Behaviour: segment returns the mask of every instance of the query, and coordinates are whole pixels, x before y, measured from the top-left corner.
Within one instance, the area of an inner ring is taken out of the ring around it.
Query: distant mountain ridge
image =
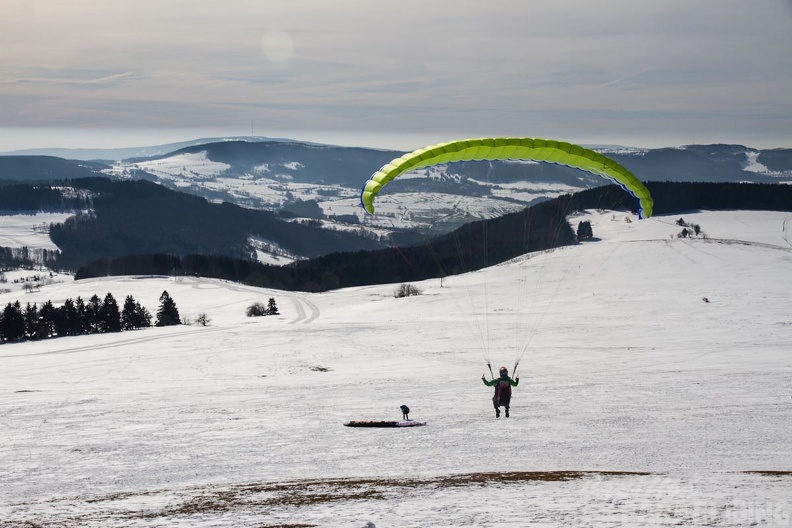
[[[107,168],[107,165],[97,164],[82,164],[74,161],[52,156],[37,155],[33,156],[0,156],[0,184],[4,182],[28,182],[58,180],[95,176],[103,169]]]
[[[643,181],[708,182],[732,182],[777,183],[785,181],[792,183],[792,149],[756,150],[740,145],[716,144],[718,145],[693,145],[677,148],[665,148],[648,150],[639,154],[622,153],[616,152],[608,155],[628,168]]]
[[[271,138],[256,136],[240,136],[238,137],[222,137],[204,138],[157,145],[138,147],[106,148],[41,148],[21,149],[4,152],[0,152],[0,156],[54,156],[70,160],[87,161],[119,161],[130,158],[150,157],[167,154],[187,147],[218,142],[239,140],[251,142],[262,141],[292,141],[287,139]]]
[[[187,155],[204,153],[208,161],[227,165],[226,169],[217,175],[226,178],[259,177],[279,178],[289,181],[322,185],[361,186],[370,173],[394,158],[400,156],[402,152],[354,147],[343,147],[300,142],[263,140],[255,142],[233,140],[220,142],[188,146],[167,154],[145,158],[133,158],[124,160],[124,164],[132,164],[143,168],[157,166],[156,162],[173,158],[183,158]],[[175,172],[163,172],[169,176],[186,174],[177,167]]]
[[[144,167],[158,161],[186,154],[205,153],[208,160],[229,165],[221,175],[226,178],[267,174],[277,176],[275,169],[282,170],[282,175],[305,183],[343,185],[358,185],[385,163],[403,154],[403,151],[312,144],[296,141],[277,141],[263,140],[255,142],[230,140],[222,142],[193,145],[162,155],[128,159],[123,161]],[[792,149],[759,150],[741,145],[714,144],[710,145],[691,145],[673,148],[643,149],[604,147],[599,150],[631,170],[643,181],[743,181],[748,178],[756,183],[774,183],[781,177],[792,179]],[[491,162],[465,162],[448,164],[445,169],[446,173],[468,178],[482,178],[503,183],[519,181],[530,177],[542,180],[569,183],[580,181],[579,177],[570,179],[565,177],[565,167],[549,164],[542,166],[548,169],[534,172],[521,163],[495,161]],[[177,170],[168,174],[173,177],[183,174]],[[600,182],[593,175],[591,181]]]
[[[156,156],[134,157],[112,163],[72,161],[48,157],[0,156],[0,180],[37,181],[99,174],[122,180],[149,180],[174,190],[200,196],[214,202],[228,202],[247,208],[273,212],[285,218],[307,218],[321,223],[324,228],[342,230],[366,230],[372,237],[382,237],[395,232],[413,231],[432,236],[446,233],[471,221],[498,217],[555,197],[609,183],[598,176],[555,164],[512,161],[454,163],[422,169],[394,180],[378,198],[376,216],[366,215],[359,205],[360,189],[373,172],[405,152],[365,148],[343,147],[280,139],[258,138],[226,138],[220,141],[196,142]],[[741,145],[716,144],[654,149],[607,146],[598,149],[635,173],[642,181],[792,183],[792,149],[759,150]]]
[[[170,187],[218,201],[227,201],[255,209],[297,211],[301,217],[307,209],[297,205],[301,202],[312,202],[312,217],[333,224],[337,220],[358,222],[370,227],[390,230],[411,229],[434,235],[450,231],[470,221],[496,217],[560,195],[602,185],[608,182],[589,173],[554,164],[500,161],[454,163],[423,169],[396,179],[378,199],[378,213],[371,218],[359,208],[359,191],[371,174],[404,152],[286,142],[249,142],[230,141],[186,147],[168,155],[145,159],[126,160],[105,172],[121,177],[146,178]],[[643,181],[779,183],[792,180],[792,148],[763,151],[739,145],[692,145],[680,148],[644,149],[604,147],[602,151],[632,171]]]
[[[292,209],[298,202],[314,202],[313,218],[330,221],[339,216],[382,229],[412,229],[431,234],[447,232],[469,221],[496,217],[563,194],[603,185],[609,182],[597,176],[560,165],[509,161],[451,163],[423,169],[396,179],[378,199],[378,214],[370,218],[359,208],[359,190],[372,173],[405,152],[287,142],[252,142],[229,141],[186,147],[164,156],[121,161],[105,173],[124,178],[145,178],[170,187],[218,201],[227,201],[248,207],[275,211]],[[603,147],[602,151],[635,173],[642,181],[778,183],[792,180],[792,149],[758,150],[739,145],[692,145],[678,148],[646,149]]]

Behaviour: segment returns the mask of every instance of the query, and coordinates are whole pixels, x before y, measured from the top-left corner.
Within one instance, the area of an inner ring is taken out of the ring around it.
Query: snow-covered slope
[[[222,142],[194,147],[157,158],[119,162],[105,172],[122,177],[138,177],[145,172],[162,184],[219,201],[229,201],[246,207],[277,210],[301,201],[318,202],[314,217],[321,215],[334,227],[344,229],[352,225],[366,229],[416,229],[436,234],[445,233],[468,221],[495,217],[519,210],[537,201],[605,184],[604,180],[588,173],[550,164],[520,161],[454,163],[432,166],[403,175],[377,198],[377,216],[365,215],[359,204],[360,188],[373,171],[402,153],[293,143],[243,142]],[[685,181],[786,183],[792,180],[792,155],[788,149],[759,150],[740,145],[689,145],[677,148],[651,149],[606,146],[596,148],[634,172],[643,181]]]
[[[0,247],[42,249],[53,250],[58,249],[49,237],[49,224],[62,222],[71,217],[74,213],[49,213],[39,212],[35,214],[22,214],[0,215]]]
[[[167,289],[185,318],[205,312],[212,321],[208,327],[184,326],[0,345],[0,526],[366,526],[640,526],[677,524],[707,526],[784,525],[790,521],[792,488],[792,401],[789,390],[792,373],[792,241],[790,213],[733,211],[684,214],[685,222],[698,224],[706,237],[678,239],[678,215],[639,221],[622,213],[592,212],[569,221],[591,220],[596,241],[521,258],[471,274],[417,283],[422,295],[395,299],[395,284],[311,294],[265,290],[202,278],[120,277],[51,284],[34,293],[0,293],[0,303],[54,301],[110,292],[119,300],[130,294],[155,313],[160,293]],[[510,419],[495,419],[488,390],[479,379],[487,362],[510,366],[522,355]],[[341,425],[349,419],[399,419],[401,403],[411,406],[411,417],[429,422],[425,428],[355,430]],[[275,298],[282,315],[245,318],[246,306]]]
[[[206,151],[195,152],[178,152],[168,156],[150,160],[118,163],[105,173],[120,177],[129,177],[137,171],[143,171],[156,177],[158,181],[172,187],[205,196],[217,201],[229,201],[248,207],[273,210],[278,210],[291,201],[316,201],[324,215],[330,219],[341,216],[358,218],[353,228],[359,229],[363,220],[367,229],[406,229],[413,228],[430,229],[436,225],[445,225],[440,232],[468,221],[499,216],[520,210],[535,201],[578,191],[586,187],[582,184],[575,186],[562,183],[535,182],[530,180],[506,183],[469,180],[482,189],[481,194],[467,196],[459,190],[458,183],[447,184],[445,189],[432,192],[400,192],[384,193],[377,202],[378,214],[374,217],[367,215],[360,205],[360,188],[366,180],[362,175],[354,188],[339,185],[294,181],[294,174],[305,167],[296,161],[259,165],[240,173],[239,167],[211,160]],[[448,166],[442,165],[403,176],[401,180],[417,179],[454,180],[447,175]],[[342,222],[333,226],[338,229],[349,228]]]

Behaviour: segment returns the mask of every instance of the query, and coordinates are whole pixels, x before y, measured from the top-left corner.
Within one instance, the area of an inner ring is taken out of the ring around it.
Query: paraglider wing
[[[401,174],[434,165],[462,161],[499,160],[524,160],[554,163],[580,169],[597,175],[612,181],[631,194],[638,201],[638,213],[640,218],[649,218],[653,211],[653,201],[649,192],[633,173],[615,161],[599,153],[581,146],[554,140],[535,138],[479,138],[461,140],[444,143],[416,150],[393,160],[372,175],[361,190],[361,204],[370,214],[374,212],[374,199],[383,187]]]

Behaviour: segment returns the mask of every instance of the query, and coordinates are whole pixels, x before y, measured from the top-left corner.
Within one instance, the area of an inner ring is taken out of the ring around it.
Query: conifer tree
[[[131,295],[128,295],[125,300],[121,316],[122,326],[123,330],[129,330],[151,326],[151,315],[146,308],[142,307]]]
[[[65,302],[64,305],[59,307],[54,308],[53,320],[53,324],[54,334],[58,337],[62,337],[68,335],[67,325],[66,318],[66,313]]]
[[[269,298],[268,305],[266,313],[268,315],[277,315],[279,314],[275,299],[273,298]]]
[[[125,299],[121,314],[121,324],[123,330],[131,330],[137,328],[135,324],[135,300],[131,295],[127,295]]]
[[[101,312],[102,302],[98,295],[95,294],[90,297],[88,302],[85,306],[85,320],[87,324],[87,332],[92,333],[96,333],[102,331],[101,326]]]
[[[77,314],[77,323],[75,326],[76,333],[73,335],[81,335],[90,333],[91,329],[86,307],[84,302],[81,297],[78,296],[75,302],[75,306]]]
[[[118,305],[112,294],[108,292],[101,306],[101,321],[102,331],[107,332],[117,332],[121,330],[121,318]]]
[[[4,340],[9,341],[13,341],[21,339],[25,336],[25,319],[20,304],[17,300],[14,304],[8,303],[3,312],[2,320],[0,323],[0,331]]]
[[[150,327],[151,325],[152,316],[150,312],[138,302],[136,300],[135,305],[135,316],[136,328],[141,328]]]
[[[79,335],[82,333],[82,329],[80,315],[78,307],[73,300],[69,298],[64,303],[62,307],[65,327],[65,335]]]
[[[70,317],[74,317],[76,313],[76,310],[74,306],[74,302],[69,298],[67,298],[62,306],[54,308],[53,321],[55,335],[61,337],[74,334],[70,334]]]
[[[167,291],[163,291],[160,297],[160,305],[157,314],[155,326],[164,326],[177,325],[181,324],[179,313],[175,303],[170,296]]]
[[[27,303],[24,312],[25,335],[30,339],[34,339],[37,335],[38,317],[38,309],[36,304]]]
[[[46,339],[52,337],[55,333],[55,326],[56,310],[51,301],[47,300],[42,306],[39,312],[39,318],[37,332],[37,338],[42,339]]]

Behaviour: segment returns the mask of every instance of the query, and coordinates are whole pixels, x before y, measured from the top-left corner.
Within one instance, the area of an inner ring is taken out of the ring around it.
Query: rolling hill
[[[289,140],[227,138],[221,141],[207,140],[166,152],[164,146],[156,156],[138,157],[107,163],[68,162],[76,166],[63,173],[89,169],[107,176],[124,179],[146,179],[217,202],[225,201],[249,208],[266,210],[294,217],[312,218],[328,228],[345,229],[362,227],[376,236],[398,230],[416,230],[428,236],[446,233],[470,221],[497,217],[550,198],[604,184],[601,178],[569,168],[547,164],[508,162],[464,162],[424,169],[396,180],[378,200],[378,215],[368,217],[360,210],[358,196],[363,183],[375,170],[403,152],[315,144]],[[792,181],[792,149],[761,150],[739,145],[692,145],[678,148],[640,149],[621,147],[600,147],[596,148],[624,165],[644,181],[785,183]],[[10,168],[13,157],[0,156],[0,181],[14,175],[27,180],[38,179],[53,172],[48,169],[37,169],[33,159],[24,174]]]
[[[623,211],[587,211],[568,219],[570,225],[591,221],[598,240],[523,256],[477,272],[414,283],[421,295],[395,299],[396,284],[350,288],[318,294],[286,292],[197,277],[107,277],[76,281],[59,279],[29,294],[19,289],[0,294],[0,302],[60,303],[67,299],[111,292],[118,299],[132,295],[155,313],[160,294],[167,289],[187,320],[206,312],[210,325],[168,327],[0,345],[0,475],[0,526],[53,525],[107,526],[297,526],[584,525],[696,525],[729,527],[782,524],[790,517],[790,375],[792,239],[790,213],[754,211],[690,212],[683,219],[701,226],[707,238],[678,238],[678,214],[627,223]],[[512,366],[521,357],[510,419],[495,419],[488,389],[479,379],[488,364]],[[346,419],[397,419],[405,402],[427,426],[397,430],[345,429]],[[244,308],[273,296],[282,315],[249,319]]]

